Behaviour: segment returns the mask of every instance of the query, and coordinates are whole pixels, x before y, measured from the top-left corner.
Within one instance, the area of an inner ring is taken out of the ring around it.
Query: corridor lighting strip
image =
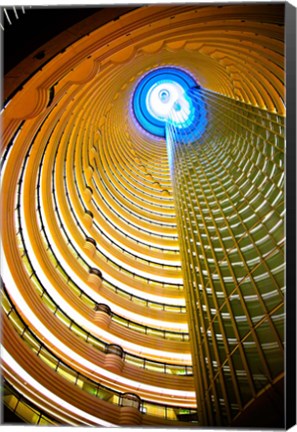
[[[44,337],[54,346],[59,347],[60,351],[68,354],[70,358],[77,359],[80,364],[84,365],[90,370],[98,371],[102,375],[114,380],[119,380],[119,376],[95,366],[90,362],[78,355],[56,338],[42,322],[38,318],[30,308],[27,303],[21,292],[16,285],[13,278],[4,253],[3,256],[3,279],[10,295],[14,303],[22,302],[22,311],[31,324],[40,331],[42,331]],[[146,356],[150,355],[160,357],[160,352],[159,350],[142,347],[139,350],[139,345],[126,341],[124,341],[98,327],[87,320],[66,302],[59,294],[58,296],[61,300],[61,307],[69,316],[73,316],[75,321],[83,325],[99,337],[102,337],[110,343],[118,344],[129,351]],[[191,362],[191,354],[168,352],[162,351],[162,359],[166,358],[174,359],[182,364],[185,362]],[[120,383],[130,385],[136,388],[143,388],[144,390],[157,391],[155,387],[142,384],[121,377]],[[187,396],[187,392],[181,392],[177,390],[164,390],[164,394],[180,395]],[[193,397],[194,392],[189,392],[189,397]],[[45,278],[45,283],[48,284],[48,282]]]
[[[56,245],[49,229],[47,230],[47,235],[56,256],[58,260],[63,262],[63,266],[73,281],[85,291],[95,302],[108,304],[116,314],[124,316],[132,321],[135,321],[141,324],[152,326],[153,323],[156,327],[167,329],[169,328],[178,330],[183,332],[187,332],[188,328],[187,324],[163,321],[132,313],[111,302],[92,289],[81,279],[75,274],[73,270],[64,259]],[[35,267],[41,272],[37,275],[43,275],[42,279],[44,286],[48,286],[47,278],[44,274],[43,270],[39,265],[38,260],[30,244],[30,239],[27,233],[26,226],[26,219],[23,210],[23,205],[21,208],[22,214],[22,218],[25,222],[23,229],[23,233],[28,251],[31,256],[31,261],[35,263]],[[146,297],[147,301],[149,299],[170,304],[183,306],[184,302],[183,298],[175,298],[161,297],[149,294]],[[133,292],[139,295],[138,291],[130,287],[126,287],[126,285],[107,274],[103,276],[107,281],[111,281],[115,285],[123,287],[123,289],[128,288],[129,292]],[[51,295],[59,305],[63,298],[57,299],[58,294],[57,294],[54,289]],[[43,224],[48,228],[47,225],[46,220],[43,220]],[[88,261],[90,258],[83,254]],[[41,210],[43,213],[43,207],[41,204]],[[24,194],[22,194],[24,200],[25,199]],[[50,292],[51,285],[48,290]],[[76,246],[78,248],[77,243]]]
[[[42,385],[31,376],[23,367],[19,365],[16,361],[9,353],[4,346],[1,345],[1,352],[2,362],[5,370],[5,364],[12,368],[15,374],[21,379],[23,383],[26,383],[33,387],[36,391],[43,395],[49,400],[61,407],[63,407],[66,412],[70,412],[88,420],[90,423],[86,422],[89,426],[93,426],[95,422],[98,426],[111,427],[117,426],[116,425],[94,416],[72,405],[52,392]],[[63,408],[59,411],[63,412]]]
[[[4,255],[3,273],[7,289],[13,301],[19,300],[22,305],[22,311],[27,318],[33,325],[36,328],[42,333],[44,338],[48,340],[52,345],[56,347],[70,358],[82,365],[92,372],[97,373],[111,380],[112,381],[119,382],[123,385],[127,385],[129,388],[142,389],[140,390],[176,397],[180,397],[184,399],[188,399],[191,405],[190,406],[195,407],[195,404],[190,402],[191,401],[195,402],[195,392],[183,391],[162,388],[141,383],[122,377],[93,364],[72,350],[52,334],[47,327],[43,325],[43,324],[29,307],[21,293],[17,287],[10,272],[5,256]],[[169,353],[169,355],[173,357],[175,353]],[[183,358],[188,357],[185,354]]]

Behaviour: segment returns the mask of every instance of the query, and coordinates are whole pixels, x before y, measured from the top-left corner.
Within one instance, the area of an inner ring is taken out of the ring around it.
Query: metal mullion
[[[252,327],[255,329],[256,329],[262,325],[264,323],[267,318],[266,316],[262,316],[264,317]],[[271,315],[275,313],[279,309],[283,306],[283,303],[278,305],[269,313],[269,317],[271,320]],[[252,334],[250,329],[250,331],[248,333],[241,338],[240,343],[241,344]],[[230,352],[230,356],[233,356],[234,352],[239,348],[239,345],[238,345]],[[221,366],[222,368],[227,364],[228,360],[228,357],[222,364]],[[218,371],[215,376],[215,377],[218,375],[219,371]]]
[[[252,184],[253,188],[257,190],[258,194],[260,195],[267,201],[264,195],[263,194],[254,183],[251,182],[251,179],[250,181]],[[278,187],[268,178],[269,183],[271,183],[271,185],[277,187],[281,192],[281,188]],[[245,158],[246,156],[251,163],[252,163],[252,161],[249,157],[244,154],[249,152],[248,151],[248,149],[246,152],[242,153]],[[232,160],[233,165],[237,165],[236,164],[233,159],[231,155],[230,157],[231,162]],[[267,156],[263,154],[264,159],[271,161]],[[228,172],[229,174],[230,169],[224,167],[226,172]],[[268,203],[271,208],[271,210],[275,210],[274,209],[269,202]],[[213,151],[215,155],[217,154],[213,148]],[[243,196],[244,201],[246,201],[246,198]],[[219,161],[219,158],[216,157],[216,160]],[[253,150],[255,150],[255,147],[252,147]],[[246,138],[243,139],[246,141]],[[256,164],[253,165],[257,166]],[[241,152],[243,151],[241,150],[240,150]]]
[[[246,229],[246,233],[248,233],[250,239],[252,239],[252,242],[257,251],[259,257],[260,256],[261,256],[260,252],[251,235],[250,232],[251,229],[247,229],[246,228],[245,224],[242,218],[235,207],[234,206],[233,202],[230,197],[230,195],[219,178],[218,176],[218,181],[228,197],[231,205],[236,213],[237,213],[239,219],[240,219],[242,226]],[[262,225],[272,241],[274,244],[276,248],[277,244],[274,239],[271,235],[269,231],[263,223]],[[272,279],[275,286],[278,291],[280,292],[279,286],[278,285],[275,280],[274,276],[272,274]],[[236,245],[239,244],[240,240],[238,242],[235,238],[234,240],[233,232],[232,231],[232,236]],[[269,268],[264,259],[263,263],[266,268],[267,269],[269,273]],[[236,183],[234,184],[240,194],[241,194],[240,189]],[[225,170],[225,167],[220,164],[225,171],[227,170],[228,174],[230,174],[228,169]],[[256,215],[257,214],[253,208],[251,205],[251,207]],[[263,218],[257,219],[261,221],[262,221]],[[229,222],[225,225],[229,226]],[[240,238],[244,238],[245,234]],[[274,211],[273,207],[271,211]],[[207,156],[206,154],[206,158],[208,158]],[[281,295],[283,296],[282,292]],[[244,196],[243,199],[245,199]],[[225,214],[224,217],[225,219]]]
[[[254,332],[253,334],[258,350],[262,363],[265,369],[268,376],[271,377],[271,374],[264,355],[261,345],[259,342],[257,334]],[[242,305],[245,311],[250,327],[252,328],[253,324],[248,310],[245,304],[245,302],[240,289],[237,290],[243,301]],[[254,279],[250,276],[253,286],[261,304],[267,314],[266,306],[261,297],[258,290],[257,286],[254,281]],[[235,244],[237,244],[236,240],[234,237],[232,229],[231,229],[223,211],[219,203],[218,204],[221,210],[221,213],[224,219],[229,232]],[[233,204],[232,200],[230,198],[229,194],[224,187],[218,176],[217,178],[218,180],[227,195],[235,212],[236,210]],[[239,247],[237,249],[239,254],[246,269],[249,271],[248,267]],[[259,257],[261,255],[252,237],[250,236],[251,241],[257,251]],[[240,215],[238,214],[242,224],[245,226]],[[276,332],[274,325],[271,331]],[[238,282],[237,284],[238,288],[239,288]],[[262,262],[265,263],[265,261]]]
[[[264,128],[263,125],[256,122],[247,117],[239,111],[242,111],[244,114],[244,107],[238,109],[238,105],[234,104],[233,103],[232,105],[229,100],[227,102],[224,98],[224,104],[229,105],[228,107],[227,105],[227,110],[229,110],[233,111],[235,107],[236,113],[236,118],[240,117],[246,119],[251,123]],[[214,97],[211,98],[211,104],[214,109],[221,110],[220,104],[221,103],[217,101],[217,94],[215,99]],[[236,122],[238,123],[240,127],[244,127],[247,130],[252,134],[255,134],[255,132],[245,126],[242,125],[242,122]],[[284,150],[278,147],[274,144],[269,141],[265,141],[267,142],[281,152],[284,153]],[[274,134],[282,138],[282,134],[276,132],[270,129],[266,128],[266,130],[268,130]],[[234,117],[230,117],[229,115],[224,113],[224,116],[232,120],[234,119]],[[252,113],[254,118],[255,117],[259,117],[264,118],[258,114]],[[232,107],[231,109],[230,104]]]
[[[204,317],[204,312],[202,306],[203,302],[200,301],[201,297],[205,298],[205,294],[204,290],[200,295],[199,285],[199,281],[195,277],[196,287],[198,292],[197,297],[196,308],[197,306],[200,313],[203,331],[204,339],[204,348],[206,352],[208,358],[209,366],[210,382],[208,385],[206,375],[207,377],[207,371],[203,367],[205,375],[204,379],[205,383],[205,393],[209,393],[209,388],[212,386],[214,374],[212,363],[212,357],[210,354],[209,341],[207,333],[207,329],[208,327],[205,322]],[[199,268],[199,271],[201,275],[201,285],[204,286],[203,275],[200,264],[197,259],[197,264]],[[212,404],[211,399],[208,398],[209,414],[213,415],[212,414]],[[209,312],[209,308],[208,306],[207,311],[209,322],[211,322],[211,316]],[[217,393],[215,389],[215,404],[218,400]],[[216,341],[212,333],[213,345],[215,345]],[[216,404],[217,409],[217,413],[220,413],[219,407],[220,406]],[[190,258],[192,264],[194,267],[194,261]],[[203,364],[205,364],[205,360],[203,355]],[[200,335],[200,326],[198,332]],[[201,341],[201,347],[203,344]],[[214,389],[216,388],[214,384]]]
[[[264,139],[261,135],[259,135],[252,131],[246,126],[235,120],[239,117],[237,115],[236,118],[228,116],[228,114],[224,113],[222,115],[221,111],[221,107],[217,108],[215,104],[213,107],[214,109],[219,111],[219,116],[225,118],[230,119],[234,124],[234,120],[235,121],[237,125],[249,132],[249,134],[253,134],[255,135],[267,144],[281,152],[284,153],[284,151],[269,141]],[[239,135],[237,131],[237,130],[232,129],[232,128],[227,121],[226,125],[234,134]],[[272,134],[277,135],[282,138],[283,136],[280,134],[278,134],[273,131],[269,129],[266,130],[269,130]],[[256,147],[257,151],[260,152],[266,157],[266,156],[260,149]],[[248,139],[244,138],[242,138],[246,141]],[[249,118],[248,121],[252,122]]]
[[[278,344],[283,351],[283,343],[280,338],[278,333],[275,328],[274,324],[271,321],[271,327],[273,326],[272,330],[278,342]],[[249,273],[248,273],[232,292],[231,292],[229,296],[230,296],[239,289],[242,282],[246,277],[251,276],[252,271],[256,270],[255,269],[255,268]],[[270,316],[271,312],[268,312],[265,304],[263,303],[265,310],[265,316],[264,314],[265,319]],[[226,302],[224,302],[219,309],[220,310],[222,309]],[[257,326],[258,325],[253,325],[252,328],[256,328]],[[275,248],[271,253],[275,251],[275,250],[279,248]],[[261,262],[256,266],[257,268],[261,263]],[[277,307],[283,304],[283,302],[277,306]],[[258,322],[263,322],[263,319],[262,319]],[[257,293],[258,295],[258,290]]]
[[[207,335],[202,306],[200,301],[195,304],[195,310],[197,306],[200,312],[200,316],[201,316],[200,320],[202,325],[203,330],[205,339],[205,349],[209,359],[210,363],[210,371],[212,371],[212,365],[210,353],[209,351]],[[207,380],[207,371],[205,367],[205,361],[203,353],[204,350],[201,347],[202,355],[201,363],[202,371],[202,378],[204,382],[204,386],[203,397],[204,399],[208,392],[207,390],[209,387]],[[213,413],[212,403],[208,395],[207,402],[208,416],[212,424]],[[197,330],[197,334],[199,339],[198,342],[203,348],[203,344],[201,334],[200,325]],[[188,203],[186,206],[177,206],[177,213],[179,212],[179,208],[184,209],[182,208],[186,208],[188,214]],[[203,274],[201,270],[200,262],[201,261],[197,260],[197,264],[199,268],[201,276]],[[198,294],[196,295],[200,297],[199,290],[199,285],[195,279]],[[199,321],[199,315],[194,312],[193,314]],[[184,184],[187,182],[187,179],[182,178]],[[190,309],[192,305],[193,305],[189,297]],[[181,234],[181,238],[184,239],[184,242],[186,245],[186,241]],[[189,241],[187,246],[191,246]],[[184,254],[188,253],[184,249]],[[191,274],[189,279],[191,281]],[[178,218],[181,220],[183,218]],[[185,214],[185,211],[182,212]],[[198,315],[198,318],[195,316]],[[217,400],[217,397],[214,399]],[[199,351],[197,354],[199,355]]]
[[[203,351],[203,347],[201,337],[199,321],[199,316],[193,308],[194,304],[190,301],[190,296],[186,294],[189,300],[189,313],[193,315],[194,326],[197,320],[198,327],[196,332],[198,341],[198,347],[197,358],[201,357],[200,364],[201,365],[197,364],[198,368],[197,373],[201,386],[204,381],[204,386],[205,392],[202,387],[200,391],[197,392],[198,404],[198,412],[201,410],[203,418],[201,420],[205,423],[208,421],[207,418],[212,419],[212,409],[211,402],[208,397],[205,404],[204,402],[206,394],[206,389],[208,388],[207,381],[207,374],[205,370],[205,363]],[[187,241],[183,235],[178,224],[176,228],[180,229],[180,237],[183,241],[181,243],[181,249],[184,248],[184,255],[186,252],[184,246],[187,246]],[[176,206],[177,214],[185,207],[182,206]],[[203,328],[203,314],[201,314],[202,326]],[[190,273],[189,272],[186,266],[186,274]],[[191,275],[186,279],[191,280]],[[179,220],[182,220],[181,216]],[[198,348],[201,347],[201,350]],[[196,288],[198,289],[198,285]]]
[[[9,25],[12,25],[12,23],[9,16],[7,11],[6,8],[3,8],[4,13],[9,23]]]
[[[268,373],[268,376],[270,376],[270,370],[268,369],[264,355],[262,351],[261,345],[258,340],[256,333],[254,335],[259,354],[266,369]],[[248,320],[250,328],[253,328],[253,324],[248,310],[245,305],[245,301],[241,295],[241,290],[238,288],[238,292],[242,299],[242,305]],[[231,229],[223,211],[219,203],[218,204],[221,210],[221,214],[225,221],[225,223],[232,238],[233,238],[234,244],[237,244],[236,240],[234,237],[232,229]],[[266,306],[263,301],[258,291],[257,286],[254,281],[252,277],[250,276],[253,286],[258,297],[261,303],[263,308],[267,314]],[[246,269],[249,274],[249,269],[243,256],[241,252],[240,248],[237,247],[238,252]],[[235,277],[237,287],[240,288],[232,268],[233,280]],[[221,184],[222,188],[225,189],[220,180],[218,180]],[[230,198],[226,190],[225,191],[230,200]],[[252,243],[256,246],[253,240],[252,238]],[[209,182],[207,178],[209,186],[211,187]],[[233,204],[230,205],[234,207]],[[237,216],[241,219],[239,215]],[[232,203],[231,199],[230,202]],[[259,252],[258,255],[259,257]]]
[[[253,273],[264,263],[264,259],[263,261],[261,261],[257,264],[238,282],[238,286],[242,285],[242,284],[245,280],[248,277],[252,277]],[[280,248],[277,246],[275,246],[275,247],[265,258],[269,257],[274,251],[278,249],[280,252]],[[274,277],[270,269],[268,267],[268,272],[272,279]],[[281,290],[279,288],[278,290],[279,294],[282,294]],[[283,295],[282,296],[283,298]],[[266,310],[266,307],[265,308]]]
[[[242,138],[236,130],[232,129],[232,127],[225,122],[225,124],[234,134],[238,136],[246,142],[247,140],[247,138]],[[259,152],[262,154],[265,159],[270,160],[262,151],[262,150],[256,147],[252,147],[254,148]],[[241,128],[245,128],[251,135],[251,131],[246,127],[240,124]],[[269,144],[274,147],[270,142],[266,141],[262,138],[260,137],[264,142]],[[245,156],[245,153],[243,153],[242,149],[238,150]],[[230,118],[230,120],[232,120],[233,123],[235,120],[234,118]],[[227,115],[222,116],[225,118],[229,118]],[[260,136],[256,134],[257,138],[258,137]],[[281,150],[277,147],[277,148],[279,151]],[[220,115],[219,113],[220,117],[222,117],[221,115]],[[218,161],[220,160],[219,158]],[[249,141],[248,142],[249,144]]]
[[[256,329],[262,325],[267,319],[267,318],[271,320],[272,320],[271,317],[274,313],[284,305],[284,303],[280,303],[271,310],[267,316],[263,316],[253,327],[255,329]],[[245,334],[244,339],[246,336]]]
[[[230,362],[230,366],[234,388],[238,402],[240,407],[242,406],[241,401],[240,393],[238,389],[238,384],[236,375],[234,372],[233,363],[230,359],[230,352],[229,348],[228,339],[225,334],[224,324],[222,322],[221,315],[217,313],[216,316],[210,321],[214,323],[215,317],[217,316],[220,324],[226,352],[226,356]],[[224,284],[224,281],[221,274],[220,267],[214,251],[211,247],[213,257],[215,262],[216,269],[220,280],[221,286],[225,295],[226,300],[226,304],[230,314],[230,317],[233,316],[233,311],[230,305]],[[216,231],[219,240],[223,246],[220,235],[217,229],[216,222],[215,222],[211,211],[208,211],[211,215]],[[236,335],[239,342],[240,338],[238,333],[236,324],[233,320],[232,324]],[[219,307],[216,296],[213,295],[215,306],[218,312],[223,306]],[[227,258],[227,262],[230,270],[229,260]],[[211,286],[211,278],[209,278],[209,285]],[[212,289],[214,293],[213,286]],[[209,210],[209,206],[206,204],[208,207]],[[221,248],[224,250],[224,247]]]
[[[247,278],[246,277],[251,275],[262,263],[263,265],[263,261],[261,261],[253,267],[240,281],[240,282],[236,282],[236,285],[241,285],[243,281]],[[283,240],[280,244],[276,245],[273,250],[268,253],[265,258],[269,258],[276,250],[283,254],[283,251],[280,246],[285,244]],[[225,258],[222,259],[217,261],[218,265],[223,263],[226,262],[229,266],[231,265],[229,260]],[[281,296],[284,297],[284,296],[279,286],[277,290]],[[235,247],[232,248],[226,251],[226,256],[227,256],[229,252],[237,248]],[[271,271],[269,268],[268,272],[273,276]],[[233,292],[232,292],[228,295],[232,295]],[[235,276],[236,281],[238,280]]]
[[[208,240],[210,247],[222,288],[224,292],[227,300],[228,296],[224,288],[224,281],[221,274],[220,268],[217,261],[215,253],[213,249],[211,240],[209,236],[208,230],[206,229]],[[228,338],[226,337],[224,325],[220,314],[217,314],[218,320],[221,330],[225,348],[226,356],[230,361],[229,355],[230,350],[229,349]],[[233,384],[236,395],[236,397],[240,407],[242,406],[238,384],[236,376],[234,372],[233,363],[232,361],[229,362],[230,366]],[[197,179],[199,183],[200,189],[204,197],[207,208],[211,217],[219,239],[221,240],[220,236],[217,230],[217,226],[212,213],[208,204],[208,201],[198,176],[197,175]],[[212,295],[217,312],[220,309],[218,305],[217,299],[215,294],[215,290],[213,286],[211,276],[209,278],[209,283],[212,290]],[[236,325],[236,323],[234,327],[234,322],[232,322],[236,334],[237,332],[237,336],[238,342],[240,339]],[[233,316],[233,312],[228,301],[228,309],[230,313],[230,316]],[[205,228],[207,226],[202,212],[201,212],[203,223]],[[227,403],[228,397],[225,393],[225,399]],[[204,177],[208,182],[207,177],[203,171]],[[230,419],[232,417],[230,411],[229,412]],[[210,323],[215,320],[211,318]],[[221,366],[221,362],[219,358],[219,363]],[[213,192],[211,185],[210,188]],[[196,228],[199,230],[199,227]],[[222,243],[221,241],[222,246],[224,246]],[[224,250],[224,247],[221,248]],[[224,375],[222,372],[222,376]],[[209,272],[210,275],[212,274]]]
[[[274,311],[280,308],[284,303],[282,302],[273,308],[272,311],[266,313],[262,319],[258,322],[249,327],[251,328],[249,329],[255,329],[261,325],[266,319],[269,319],[270,321],[271,326],[273,326],[273,332],[275,335],[279,345],[282,350],[283,350],[283,343],[280,338],[277,331],[276,332],[275,327],[272,321],[270,316],[274,313]],[[227,297],[224,303],[223,303],[219,309],[220,310],[222,309],[224,305],[228,303],[228,299]],[[237,292],[240,287],[240,285],[233,290],[230,296],[234,293],[233,292]],[[250,330],[241,340],[245,340],[247,336],[251,334]],[[214,317],[212,321],[214,321]]]
[[[234,246],[230,247],[230,248],[226,250],[227,254],[231,252],[236,249],[236,246]],[[237,244],[239,244],[241,240],[245,238],[246,234],[246,233],[242,235],[238,241],[237,239]],[[280,253],[283,253],[284,256],[284,254],[279,247],[279,246],[278,242],[275,246],[274,250],[277,249],[279,249]],[[257,223],[251,227],[250,230],[251,230],[255,227]],[[218,263],[223,262],[225,262],[221,260],[219,261],[218,262]],[[279,288],[278,286],[277,288]],[[262,218],[261,219],[262,221]],[[270,256],[270,253],[269,254]]]
[[[209,397],[206,397],[209,387],[207,377],[207,371],[205,365],[204,351],[206,351],[209,361],[210,359],[209,351],[207,348],[208,341],[206,340],[203,348],[203,342],[202,340],[200,326],[203,328],[204,336],[206,335],[204,319],[201,306],[200,301],[196,301],[194,305],[189,298],[190,308],[188,309],[192,310],[193,320],[195,324],[196,321],[198,327],[196,332],[198,341],[198,348],[197,357],[200,358],[200,363],[198,372],[200,380],[203,382],[203,386],[202,397],[198,396],[200,400],[200,408],[204,413],[205,419],[208,417],[212,423],[212,414],[213,416],[211,399]],[[186,272],[186,278],[189,282],[192,278],[191,275],[191,271],[187,269]],[[200,313],[200,319],[198,314],[196,311],[196,307]],[[208,414],[206,414],[205,409],[206,404]],[[199,299],[195,296],[194,300]],[[197,291],[200,288],[197,286]],[[196,279],[195,281],[197,285],[198,285]]]
[[[201,251],[204,257],[204,261],[206,265],[207,271],[209,276],[209,280],[211,280],[210,276],[211,272],[208,265],[208,261],[206,255],[205,257],[204,249],[202,246],[203,242],[202,241],[202,237],[199,235],[200,231],[199,227],[197,224],[197,219],[195,218],[197,233],[201,247]],[[224,396],[228,418],[229,423],[231,420],[231,416],[230,411],[227,407],[228,401],[223,375],[220,375],[220,379],[222,391]],[[221,364],[218,347],[217,346],[217,342],[214,331],[213,326],[210,326],[212,337],[213,342],[213,346],[215,354],[218,364]],[[207,313],[210,324],[212,320],[210,310],[208,302],[208,296],[205,289],[203,293],[204,295],[204,304],[207,305]],[[205,229],[209,244],[209,245],[213,254],[212,245],[208,235],[208,231]],[[204,226],[206,228],[206,225],[204,220],[203,211],[199,210]],[[212,297],[216,297],[212,294],[216,291],[211,283]],[[193,202],[191,199],[190,206],[194,213]],[[223,335],[224,329],[221,323],[221,320],[219,320],[221,325],[220,326]],[[203,189],[200,183],[200,188],[204,196]],[[219,404],[217,405],[218,413],[220,413]],[[197,249],[195,244],[195,249],[197,257],[198,257]],[[194,187],[192,180],[190,176],[189,177],[191,182]],[[213,386],[215,389],[215,381],[213,381]],[[201,276],[203,274],[200,267]],[[207,331],[205,334],[207,340]],[[217,403],[217,396],[215,400]],[[199,182],[198,176],[196,177]],[[200,206],[197,207],[200,209]],[[199,259],[196,261],[199,262]],[[212,371],[212,364],[211,369]]]
[[[19,19],[16,8],[17,7],[13,6],[13,9],[16,19]]]
[[[238,290],[238,286],[236,286],[233,291],[230,292],[229,297],[230,297],[235,294],[236,294]],[[280,250],[279,246],[278,246],[274,249],[272,249],[274,250],[270,252],[269,255],[266,256],[270,256],[270,253],[271,255],[274,251],[279,250]],[[222,308],[225,304],[225,302],[221,305],[220,309],[222,309]],[[271,313],[270,311],[269,314]],[[282,302],[281,304],[283,304]],[[284,242],[283,243],[284,245]]]
[[[249,326],[252,328],[253,327],[249,312],[245,305],[245,302],[240,290],[238,290],[240,296],[242,301],[241,303],[249,322]],[[218,201],[217,200],[217,205],[219,206],[221,213],[225,221],[225,223],[232,238],[233,238],[234,244],[237,244],[236,240],[233,235],[233,233],[229,226],[228,222],[222,209]],[[243,363],[245,364],[246,370],[249,373],[249,367],[246,360],[243,348],[239,342],[239,344],[241,350]],[[266,366],[265,358],[262,352],[261,346],[257,340],[257,346],[260,353],[265,366]],[[250,382],[253,393],[255,394],[255,388],[254,390],[253,380],[247,372],[248,377],[250,378]],[[241,253],[240,248],[236,247],[241,257],[242,261],[246,266],[246,263]],[[232,268],[231,272],[232,272],[233,276],[233,280],[235,277],[236,283],[237,288],[238,286],[237,277],[236,279]],[[206,175],[206,179],[211,190],[213,190],[207,176]],[[220,183],[222,188],[226,191],[222,183],[219,179],[219,177],[217,177],[219,183]],[[270,372],[268,368],[268,374],[270,377]],[[256,288],[256,292],[258,295],[258,291]],[[240,337],[237,338],[240,342]],[[233,317],[233,312],[231,314]],[[266,310],[266,307],[263,309]],[[235,322],[236,329],[237,327]],[[238,336],[238,332],[236,332]]]
[[[251,188],[252,186],[254,190],[251,195],[250,193],[250,198],[251,200],[257,195],[267,202],[268,206],[270,207],[270,211],[274,211],[275,210],[265,196],[261,190],[259,190],[258,186],[249,179],[249,180],[251,184]],[[243,208],[247,201],[247,200],[243,195],[244,202],[242,203],[238,206],[238,210],[241,210],[242,206]],[[280,188],[273,183],[270,179],[268,179],[269,183],[281,192],[282,192]],[[254,204],[250,206],[256,213],[256,210],[254,210]],[[256,166],[256,164],[252,164],[255,166]],[[269,235],[271,238],[270,232]],[[233,163],[234,165],[234,160]]]

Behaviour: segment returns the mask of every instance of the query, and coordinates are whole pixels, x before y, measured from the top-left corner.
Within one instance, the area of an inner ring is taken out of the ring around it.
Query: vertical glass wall
[[[205,90],[192,89],[190,94],[195,103],[202,103],[202,124],[197,120],[195,125],[184,131],[169,121],[166,127],[166,135],[174,193],[182,258],[182,263],[189,318],[200,425],[230,425],[243,408],[266,391],[272,390],[278,381],[283,378],[284,298],[284,118],[277,115]]]

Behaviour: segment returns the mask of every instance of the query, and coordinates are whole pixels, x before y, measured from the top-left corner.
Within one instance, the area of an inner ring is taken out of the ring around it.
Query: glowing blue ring
[[[160,83],[171,83],[176,84],[182,88],[186,94],[189,89],[197,86],[196,81],[187,73],[181,69],[170,67],[161,67],[163,68],[158,68],[150,72],[140,79],[135,90],[132,101],[133,112],[139,124],[147,131],[157,136],[164,137],[165,135],[165,130],[166,120],[156,118],[150,111],[147,106],[147,100],[146,102],[147,95],[153,86]]]

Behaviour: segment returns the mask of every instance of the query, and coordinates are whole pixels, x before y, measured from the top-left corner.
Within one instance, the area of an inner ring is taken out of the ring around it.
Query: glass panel
[[[75,385],[81,388],[84,388],[84,381],[80,378],[78,379],[77,380],[75,384],[77,384]]]
[[[68,285],[72,290],[74,292],[79,296],[81,292],[79,288],[70,280],[68,281]]]
[[[144,328],[143,326],[133,323],[134,322],[129,322],[129,323],[128,327],[139,332],[144,333],[146,332],[145,326]]]
[[[154,303],[150,303],[149,306],[151,309],[162,310],[163,310],[163,305]]]
[[[46,293],[45,293],[42,298],[42,300],[52,312],[55,312],[57,308],[55,304],[53,302],[48,296]]]
[[[185,375],[186,373],[186,368],[184,366],[172,365],[166,365],[166,372],[169,373],[176,375]]]
[[[32,272],[32,268],[26,255],[25,254],[22,258],[23,263],[28,273],[31,274]]]
[[[265,377],[265,365],[264,365],[260,355],[260,349],[258,348],[254,338],[251,334],[243,343],[244,350],[251,374],[253,375],[253,379],[255,386],[258,391],[260,390],[268,383]],[[267,364],[265,360],[263,361]]]
[[[119,290],[117,293],[122,297],[125,298],[130,299],[130,295],[124,292]]]
[[[157,363],[151,362],[146,360],[145,364],[145,368],[152,371],[159,372],[164,372],[164,365],[161,365]]]
[[[125,354],[125,362],[132,364],[138,367],[144,367],[144,363],[143,359],[134,357],[127,354]]]
[[[181,341],[182,340],[186,340],[184,339],[188,336],[186,334],[178,333],[166,332],[165,335],[166,339]]]
[[[56,269],[64,280],[67,281],[68,277],[65,271],[64,271],[59,265]]]
[[[116,394],[113,394],[111,398],[110,397],[109,402],[114,404],[119,405],[120,396],[119,395],[115,393]]]
[[[156,336],[159,337],[164,337],[164,332],[161,330],[154,329],[150,328],[147,329],[147,334],[150,335]]]
[[[93,395],[96,396],[98,387],[98,385],[89,381],[84,381],[82,387],[84,391],[88,392],[88,393]]]
[[[178,313],[185,313],[185,307],[178,307],[170,306],[166,305],[165,308],[166,311]]]
[[[105,344],[102,342],[101,342],[93,337],[91,336],[88,337],[88,342],[94,346],[96,348],[103,352],[105,352]]]
[[[273,376],[277,376],[283,370],[284,364],[284,353],[282,347],[280,347],[277,340],[271,330],[271,327],[268,321],[265,321],[256,329],[257,335],[260,341],[266,360],[266,362],[269,366],[270,371]]]
[[[35,275],[34,274],[31,278],[31,280],[34,284],[36,288],[41,296],[44,291],[44,290],[40,283]]]
[[[73,383],[75,383],[78,374],[74,371],[69,368],[65,365],[60,364],[58,368],[58,373],[62,376],[69,381]]]
[[[113,398],[114,393],[106,388],[100,387],[97,393],[97,397],[106,401],[108,401]]]
[[[38,424],[42,426],[53,425],[57,424],[53,421],[44,416],[43,415],[40,419]]]
[[[112,320],[121,325],[123,325],[127,326],[127,321],[118,316],[114,315],[113,314]]]
[[[284,325],[285,317],[284,310],[284,306],[282,306],[271,316],[272,320],[277,332],[278,332],[281,341],[284,341]]]
[[[71,331],[73,331],[76,335],[80,337],[81,339],[86,340],[87,336],[86,332],[82,329],[77,326],[76,324],[72,324],[71,327]]]
[[[145,307],[146,305],[146,301],[142,299],[135,297],[133,297],[133,302],[137,304],[139,304]]]
[[[147,414],[159,417],[165,418],[165,409],[163,406],[155,405],[147,403],[143,403],[143,408]]]
[[[172,420],[177,420],[177,418],[176,414],[175,409],[168,407],[167,406],[166,413],[166,418]]]
[[[25,328],[25,326],[22,322],[20,318],[16,312],[15,310],[12,310],[9,316],[9,318],[12,322],[15,328],[19,334],[22,334]]]
[[[57,310],[56,314],[55,314],[58,319],[59,317],[59,320],[63,322],[67,327],[69,327],[71,323],[71,321],[68,317],[67,318],[61,310]]]
[[[23,336],[23,338],[25,341],[34,352],[36,352],[39,350],[40,346],[40,344],[35,338],[29,331],[26,331]]]
[[[39,353],[39,357],[47,364],[53,369],[54,369],[57,367],[58,363],[58,359],[54,356],[49,353],[46,349],[42,348]]]
[[[13,411],[14,411],[16,407],[18,402],[18,398],[15,396],[10,394],[8,395],[3,396],[3,400],[6,406],[7,406]]]
[[[96,303],[88,297],[84,295],[82,295],[81,298],[85,304],[87,304],[90,308],[94,308],[94,307]]]
[[[252,390],[250,387],[247,372],[244,368],[242,361],[241,354],[237,348],[233,353],[231,359],[236,372],[237,380],[243,403],[244,404],[248,402],[252,396]]]
[[[3,308],[6,313],[8,313],[11,309],[12,307],[7,297],[3,295],[2,294],[1,303]]]
[[[38,423],[38,422],[40,415],[38,411],[36,411],[32,408],[23,402],[20,402],[17,407],[15,411],[15,413],[23,419],[25,419],[27,423],[35,424]]]

